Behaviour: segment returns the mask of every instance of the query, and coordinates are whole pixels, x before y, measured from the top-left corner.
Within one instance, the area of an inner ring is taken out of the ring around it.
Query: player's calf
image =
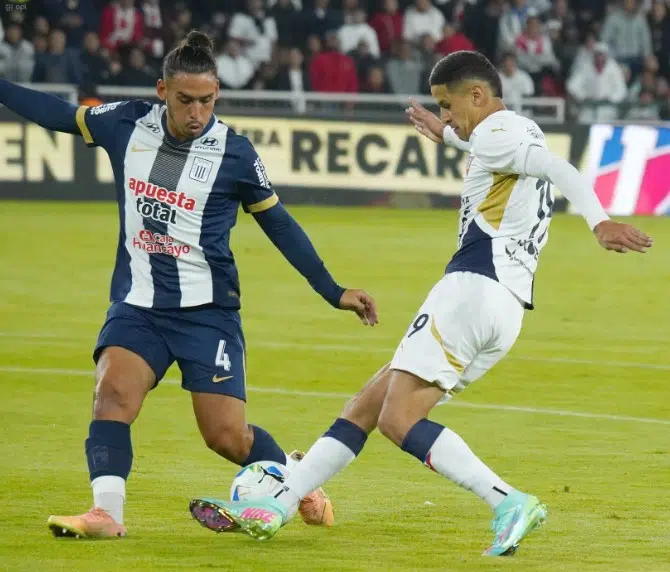
[[[356,425],[369,434],[376,428],[382,407],[385,399],[389,384],[390,374],[389,363],[378,371],[366,384],[345,406],[340,417]]]
[[[403,415],[397,415],[393,412],[388,410],[382,410],[378,420],[378,428],[381,434],[398,446],[401,447],[406,436],[420,418],[407,417]]]
[[[248,425],[246,421],[246,406],[244,401],[239,398],[230,395],[199,392],[193,392],[192,397],[194,410],[200,432],[207,446],[221,456],[232,462],[241,466],[245,466],[260,461],[272,461],[286,466],[286,455],[271,434],[256,425]]]
[[[249,456],[254,439],[252,428],[246,425],[240,428],[234,427],[227,427],[215,432],[203,433],[203,438],[207,447],[222,457],[229,461],[244,467],[244,462]]]
[[[209,448],[224,458],[243,467],[259,461],[273,461],[286,466],[287,460],[286,455],[271,435],[260,427],[253,425],[246,425],[241,428],[233,427],[227,428],[215,433],[207,433],[203,434],[206,443]]]
[[[412,429],[420,420],[424,419],[433,408],[444,396],[444,392],[441,388],[428,383],[415,375],[404,371],[390,370],[390,379],[389,386],[378,421],[379,431],[397,445],[402,447],[403,442]]]

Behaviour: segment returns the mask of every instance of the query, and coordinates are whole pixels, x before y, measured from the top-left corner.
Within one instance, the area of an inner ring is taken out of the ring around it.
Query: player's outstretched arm
[[[577,169],[564,159],[541,147],[533,146],[528,150],[523,168],[523,174],[547,180],[560,189],[565,196],[585,219],[603,248],[622,253],[633,251],[643,253],[652,246],[652,239],[648,236],[631,225],[617,222],[610,220],[601,205],[598,198],[588,180]]]
[[[291,216],[281,203],[277,202],[273,207],[253,215],[255,219],[265,233],[293,267],[305,277],[315,291],[333,306],[340,309],[354,311],[359,317],[363,324],[373,326],[378,323],[378,315],[375,301],[371,296],[362,290],[342,288],[335,282],[317,253],[309,238],[297,221]]]
[[[0,82],[0,103],[27,120],[35,123],[49,130],[75,134],[80,134],[76,119],[78,107],[63,100],[53,95],[44,93],[17,85],[3,78]]]

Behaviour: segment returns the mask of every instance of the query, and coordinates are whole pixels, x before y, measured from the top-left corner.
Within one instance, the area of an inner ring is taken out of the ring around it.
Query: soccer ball
[[[234,479],[231,487],[230,496],[232,501],[247,500],[252,500],[276,494],[279,490],[281,485],[288,476],[288,469],[283,465],[269,461],[260,461],[245,467],[238,472]]]

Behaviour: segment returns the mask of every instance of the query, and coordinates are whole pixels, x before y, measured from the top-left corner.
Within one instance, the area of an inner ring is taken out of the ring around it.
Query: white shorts
[[[409,372],[430,383],[435,384],[445,391],[445,401],[490,370],[511,348],[519,335],[523,319],[524,309],[521,302],[503,285],[485,276],[466,272],[448,273],[433,287],[396,351],[391,363],[390,368]]]

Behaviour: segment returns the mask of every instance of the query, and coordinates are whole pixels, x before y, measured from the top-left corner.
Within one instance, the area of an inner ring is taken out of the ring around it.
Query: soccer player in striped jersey
[[[95,348],[96,380],[93,416],[85,446],[93,493],[93,509],[79,516],[51,516],[47,524],[54,534],[81,537],[118,537],[126,534],[123,518],[126,484],[133,460],[130,428],[150,390],[157,385],[170,365],[176,361],[182,372],[182,387],[191,392],[194,413],[205,443],[222,457],[243,466],[262,460],[292,464],[271,435],[258,426],[247,424],[245,417],[245,345],[240,319],[240,284],[229,240],[241,204],[291,264],[306,278],[313,289],[335,308],[354,311],[365,325],[378,322],[374,300],[362,290],[345,290],[334,281],[303,230],[279,202],[260,158],[249,141],[218,120],[212,111],[220,89],[211,41],[206,35],[193,30],[184,42],[166,56],[157,89],[162,105],[137,100],[111,103],[92,108],[76,107],[56,97],[0,80],[0,104],[47,129],[81,135],[89,146],[101,146],[108,152],[114,172],[120,225],[116,262],[111,282],[111,304]],[[332,507],[321,489],[306,494],[304,519],[311,524],[332,523]]]
[[[258,539],[270,538],[296,513],[302,494],[321,485],[344,468],[360,453],[368,436],[376,427],[400,448],[431,469],[480,497],[493,511],[494,542],[484,553],[491,556],[513,555],[522,539],[547,519],[547,507],[536,498],[509,485],[474,454],[458,434],[426,417],[433,407],[459,393],[490,370],[510,350],[520,332],[524,312],[533,309],[533,283],[540,252],[547,241],[553,205],[552,183],[556,185],[581,213],[601,246],[608,250],[643,252],[653,244],[650,238],[630,225],[609,220],[587,180],[570,163],[548,151],[543,132],[534,122],[504,108],[500,79],[494,66],[480,53],[463,51],[450,54],[435,65],[430,78],[432,96],[441,109],[441,120],[414,101],[407,113],[419,132],[437,143],[454,145],[470,153],[459,216],[458,249],[447,266],[445,276],[434,286],[403,337],[390,364],[384,366],[352,400],[322,438],[315,443],[275,497],[245,502],[232,502],[198,498],[190,503],[195,518],[204,505],[220,515],[215,519],[221,529],[244,532]]]

